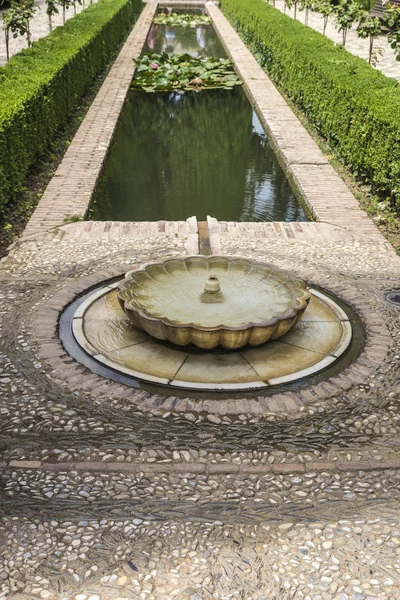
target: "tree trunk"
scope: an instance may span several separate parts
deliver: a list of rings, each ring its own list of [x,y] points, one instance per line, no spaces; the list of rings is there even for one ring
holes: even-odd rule
[[[8,26],[5,30],[5,36],[6,54],[6,60],[8,63],[9,59],[9,30]]]
[[[326,29],[328,22],[328,16],[324,16],[324,20],[323,33],[324,37],[326,34]]]
[[[294,19],[296,19],[297,11],[297,2],[294,2]]]
[[[369,51],[369,64],[371,64],[373,48],[374,38],[371,34],[370,38]]]
[[[305,25],[308,25],[309,12],[309,8],[307,7],[306,6],[305,13]]]
[[[76,3],[74,0],[73,5],[74,11],[74,15],[76,15]]]
[[[345,47],[346,40],[347,34],[347,28],[343,28],[342,33],[342,37],[343,47]]]
[[[26,33],[27,37],[28,47],[29,49],[31,46],[31,36],[29,20],[27,22],[27,28]]]
[[[286,14],[286,1],[284,1],[284,14]]]
[[[52,31],[52,16],[50,15],[48,15],[49,23],[49,33],[53,32]]]

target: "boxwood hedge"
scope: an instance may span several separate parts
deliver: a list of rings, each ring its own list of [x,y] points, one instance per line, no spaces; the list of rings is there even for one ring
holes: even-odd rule
[[[104,69],[109,59],[140,12],[142,5],[141,0],[100,0],[97,4],[91,6],[61,27],[54,30],[52,34],[11,58],[8,64],[0,69],[0,215],[6,205],[25,185],[28,172],[46,148],[57,131],[68,118],[97,75]]]
[[[363,60],[354,56],[317,32],[281,13],[262,0],[222,0],[222,10],[273,80],[306,115],[323,136],[336,148],[338,153],[354,174],[370,184],[373,191],[385,197],[390,196],[400,210],[400,84],[395,80],[387,77],[371,67]]]

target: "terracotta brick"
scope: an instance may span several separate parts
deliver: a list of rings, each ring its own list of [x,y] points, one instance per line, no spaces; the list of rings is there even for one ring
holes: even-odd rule
[[[370,465],[370,462],[358,462],[354,461],[344,462],[338,462],[340,461],[336,462],[336,468],[340,471],[349,471],[368,470]]]
[[[248,465],[240,465],[240,473],[249,474],[259,474],[268,473],[272,471],[272,469],[271,465],[267,464],[260,464],[262,463],[255,465],[250,464]]]
[[[306,472],[310,472],[331,471],[336,470],[336,464],[333,462],[307,462],[309,463],[305,463]]]
[[[112,139],[114,130],[135,70],[133,59],[139,56],[156,9],[157,4],[152,2],[146,4],[138,20],[104,82],[98,94],[67,151],[55,174],[44,193],[25,230],[22,239],[28,239],[34,235],[64,224],[66,218],[72,215],[85,216],[103,162]]]
[[[272,463],[272,471],[275,473],[289,474],[292,473],[305,473],[305,465],[302,463]]]
[[[234,473],[238,473],[239,471],[239,465],[230,463],[221,463],[217,464],[211,464],[207,465],[207,473],[210,475],[217,474],[221,474],[228,473],[226,474]]]

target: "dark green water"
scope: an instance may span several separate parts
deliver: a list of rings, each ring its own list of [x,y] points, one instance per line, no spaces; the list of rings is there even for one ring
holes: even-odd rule
[[[274,154],[262,127],[243,89],[235,88],[231,90],[210,90],[198,92],[150,93],[131,91],[118,124],[115,136],[92,203],[89,218],[99,220],[133,221],[184,220],[193,215],[204,221],[208,214],[220,220],[249,221],[295,221],[306,220],[306,216],[299,205],[288,181]],[[226,56],[212,26],[193,28],[152,26],[145,51],[187,52],[218,57]]]

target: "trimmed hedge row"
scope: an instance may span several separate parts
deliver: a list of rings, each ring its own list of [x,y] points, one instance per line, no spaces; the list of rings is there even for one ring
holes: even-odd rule
[[[29,170],[48,146],[57,131],[66,121],[95,78],[106,66],[112,54],[119,45],[141,11],[141,0],[99,0],[98,4],[91,6],[48,36],[40,40],[30,48],[12,57],[8,64],[0,69],[0,215],[9,201],[24,187]]]
[[[354,174],[370,184],[373,192],[385,197],[389,195],[400,210],[400,86],[394,79],[388,78],[368,65],[364,60],[354,56],[322,35],[274,9],[263,0],[222,0],[222,10],[257,58],[261,65],[288,96],[307,116],[325,138],[335,147],[345,163]]]

